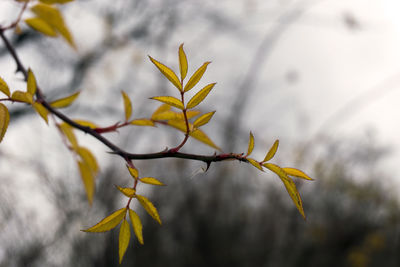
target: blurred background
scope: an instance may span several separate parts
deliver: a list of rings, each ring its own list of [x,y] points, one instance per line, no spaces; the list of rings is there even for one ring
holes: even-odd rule
[[[235,0],[210,1],[144,0],[79,0],[61,7],[66,21],[74,36],[79,50],[74,51],[61,39],[46,38],[22,25],[22,34],[7,33],[24,64],[32,68],[42,89],[50,101],[82,90],[79,100],[64,112],[71,117],[90,120],[106,127],[123,119],[122,89],[132,98],[134,118],[148,117],[159,106],[148,97],[177,93],[148,59],[149,55],[178,70],[178,46],[183,43],[189,62],[189,76],[205,61],[213,61],[198,87],[217,81],[215,89],[200,106],[202,112],[218,111],[204,130],[225,152],[246,152],[249,129],[256,137],[255,158],[262,158],[276,138],[281,144],[274,160],[278,165],[299,167],[316,180],[310,183],[298,182],[297,186],[302,196],[307,220],[302,219],[279,179],[272,172],[261,173],[252,167],[236,162],[213,164],[208,172],[195,175],[203,165],[197,162],[169,159],[135,162],[141,173],[158,178],[169,186],[159,188],[142,185],[140,190],[154,202],[164,223],[160,228],[141,208],[137,207],[144,226],[144,247],[133,238],[121,266],[399,266],[400,180],[398,176],[400,128],[398,122],[400,91],[400,3],[395,0]],[[93,207],[88,205],[75,161],[52,123],[48,127],[30,108],[17,104],[8,104],[12,120],[0,148],[0,266],[118,266],[118,229],[104,234],[89,234],[80,232],[127,203],[113,185],[130,186],[131,179],[121,159],[107,153],[107,148],[86,135],[79,135],[79,142],[94,151],[101,167]],[[154,152],[177,145],[184,136],[175,130],[160,126],[156,128],[132,127],[106,136],[126,150],[139,153]],[[0,74],[14,90],[26,87],[4,47],[0,43]],[[6,25],[17,17],[20,5],[13,0],[1,0],[0,5],[0,24]],[[214,150],[194,140],[185,145],[183,151],[211,155]]]

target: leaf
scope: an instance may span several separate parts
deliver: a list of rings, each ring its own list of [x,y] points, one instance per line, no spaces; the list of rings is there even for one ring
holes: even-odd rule
[[[161,225],[162,224],[157,210],[151,202],[145,197],[140,195],[136,195],[136,197],[139,202],[151,217],[155,220]]]
[[[38,17],[35,17],[31,18],[25,19],[26,24],[32,28],[33,29],[43,34],[51,37],[55,37],[59,35],[57,33],[54,29],[51,25],[50,25],[44,20]]]
[[[218,150],[221,150],[203,131],[199,129],[195,129],[194,131],[190,132],[190,136],[205,144],[206,144]]]
[[[307,180],[315,180],[311,178],[306,174],[302,171],[295,168],[292,168],[286,167],[281,169],[286,172],[287,176],[288,175],[300,178]]]
[[[202,77],[204,73],[205,72],[207,67],[211,62],[205,62],[191,77],[187,83],[184,88],[184,92],[186,92],[193,88],[199,81]]]
[[[144,126],[155,126],[153,121],[149,119],[135,119],[130,122],[131,125]]]
[[[33,98],[32,94],[28,93],[29,92],[24,92],[17,90],[12,93],[11,100],[16,101],[22,102],[30,104],[33,104]]]
[[[153,115],[152,118],[152,120],[184,120],[184,116],[182,112],[177,112],[169,110],[167,110],[167,111]],[[187,110],[186,113],[187,119],[190,119],[196,116],[200,113],[200,111],[194,110]]]
[[[63,37],[72,47],[76,49],[76,47],[73,39],[72,36],[64,22],[64,20],[59,10],[55,7],[50,5],[44,4],[39,3],[32,7],[31,9],[37,16],[43,20],[59,33],[63,36]]]
[[[250,134],[248,146],[248,150],[246,156],[249,156],[252,152],[254,148],[254,137],[251,131],[250,130]]]
[[[74,1],[75,0],[38,0],[41,2],[47,4],[63,4]]]
[[[170,68],[154,59],[150,56],[149,57],[149,58],[153,64],[157,67],[164,76],[181,91],[182,91],[182,86],[180,81],[176,74],[170,69]]]
[[[302,205],[302,201],[299,193],[294,182],[293,181],[287,174],[283,169],[276,165],[271,163],[264,163],[263,166],[264,166],[272,171],[278,175],[284,184],[286,188],[287,191],[292,199],[292,200],[300,213],[303,217],[305,220],[305,215],[304,210]]]
[[[262,171],[264,171],[262,168],[261,164],[255,160],[251,158],[246,158],[250,164],[257,168],[258,169]]]
[[[212,111],[214,112],[211,112],[204,114],[198,118],[194,121],[193,126],[195,128],[197,128],[204,125],[208,123],[216,111]]]
[[[77,92],[67,97],[62,98],[54,101],[49,104],[54,108],[64,108],[70,106],[76,99],[79,96],[80,92]]]
[[[142,231],[142,224],[140,218],[134,210],[129,209],[129,213],[130,219],[131,220],[134,231],[135,234],[139,242],[139,243],[143,245],[144,243]]]
[[[78,145],[77,139],[73,131],[73,128],[69,125],[67,123],[63,122],[59,127],[62,132],[66,137],[70,143],[73,148],[75,149],[79,146]]]
[[[7,108],[4,104],[0,103],[0,142],[2,141],[4,137],[8,127],[9,123],[9,121],[10,117],[9,112]]]
[[[79,160],[77,161],[81,177],[82,181],[83,182],[87,197],[90,204],[91,205],[93,201],[93,199],[95,188],[94,176],[88,164],[85,162]]]
[[[151,177],[144,177],[139,180],[143,183],[154,185],[164,186],[166,184],[164,184],[155,178]]]
[[[129,198],[135,197],[134,196],[136,192],[136,190],[132,188],[128,188],[120,187],[116,185],[115,185],[120,192]]]
[[[126,208],[122,208],[114,212],[113,213],[102,220],[95,225],[87,229],[81,231],[88,232],[104,232],[109,231],[114,228],[122,221],[124,217],[126,212]]]
[[[94,129],[99,128],[96,124],[90,121],[78,119],[74,119],[73,121],[81,125],[82,126],[88,127]]]
[[[38,114],[44,119],[47,124],[48,124],[48,115],[49,111],[41,104],[37,102],[35,102],[34,104],[33,102],[33,107]]]
[[[185,78],[187,74],[188,66],[187,58],[185,53],[183,49],[183,44],[181,44],[179,48],[179,62],[181,77],[182,82]]]
[[[99,166],[95,157],[90,150],[84,147],[78,147],[76,150],[77,154],[81,157],[82,162],[83,162],[87,165],[94,176],[96,176],[99,170]]]
[[[121,91],[123,98],[124,107],[125,115],[125,120],[128,121],[131,116],[132,112],[132,105],[129,96],[123,91]]]
[[[182,110],[184,109],[184,105],[183,105],[182,101],[174,97],[170,96],[156,96],[156,97],[149,98],[155,100],[156,100],[164,103]]]
[[[212,89],[216,83],[213,83],[206,86],[191,98],[189,102],[187,103],[186,108],[189,109],[193,108],[202,102]]]
[[[159,108],[156,109],[152,115],[151,119],[154,119],[154,117],[159,115],[160,114],[170,110],[171,108],[171,106],[166,104],[162,104]]]
[[[137,179],[138,178],[138,174],[139,174],[137,169],[135,168],[133,168],[128,165],[126,165],[129,171],[129,172],[133,178]]]
[[[276,140],[266,155],[263,161],[261,162],[266,162],[273,158],[276,153],[277,150],[279,145],[279,140]]]
[[[121,264],[123,257],[128,247],[130,239],[130,228],[129,224],[125,218],[122,222],[120,229],[119,238],[119,263]]]
[[[8,86],[6,82],[0,77],[0,91],[2,92],[9,97],[10,97],[10,91]]]

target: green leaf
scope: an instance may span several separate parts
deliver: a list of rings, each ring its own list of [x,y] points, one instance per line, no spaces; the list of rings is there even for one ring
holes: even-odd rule
[[[151,61],[160,71],[165,77],[181,91],[182,91],[182,86],[178,77],[177,76],[170,68],[154,59],[150,56],[149,57]]]
[[[277,150],[279,145],[279,140],[276,140],[266,155],[263,161],[261,162],[266,162],[272,159],[276,153]]]
[[[139,242],[139,243],[143,245],[144,243],[142,231],[142,224],[140,219],[136,212],[130,209],[129,210],[129,214],[132,225],[133,226],[134,232]]]
[[[295,168],[284,167],[286,168],[282,168],[287,174],[288,175],[307,180],[314,180],[302,171]]]
[[[81,231],[88,232],[104,232],[109,231],[114,228],[122,221],[125,216],[126,212],[126,208],[122,208],[114,212],[113,213],[102,220],[95,225],[87,229]]]
[[[33,102],[33,107],[35,110],[43,119],[48,125],[48,115],[49,111],[41,104],[37,102],[35,102],[34,104]]]
[[[254,137],[251,131],[250,132],[248,147],[248,150],[246,156],[249,156],[252,152],[254,148]]]
[[[121,264],[123,257],[128,247],[130,239],[130,227],[128,222],[127,222],[125,218],[122,222],[120,229],[119,238],[119,263]]]
[[[303,207],[301,198],[299,193],[294,182],[281,167],[271,163],[264,163],[263,166],[264,166],[278,175],[284,184],[286,188],[287,191],[292,199],[292,200],[300,213],[303,217],[305,220],[305,215]]]
[[[191,77],[187,83],[184,88],[184,92],[186,92],[193,88],[199,81],[202,77],[204,73],[205,72],[207,67],[211,62],[205,62]]]
[[[166,184],[164,184],[155,178],[151,177],[144,177],[139,180],[143,183],[154,185],[164,186]]]
[[[89,166],[86,162],[79,160],[77,161],[82,181],[83,182],[87,197],[90,205],[92,205],[95,188],[95,181],[93,173]]]
[[[196,128],[197,128],[204,125],[208,123],[216,111],[214,111],[212,112],[206,113],[201,116],[194,121],[193,123],[193,127]]]
[[[216,83],[213,83],[206,86],[191,98],[186,107],[189,109],[193,108],[202,102],[212,89]]]
[[[155,220],[161,225],[162,224],[157,210],[151,202],[145,197],[140,195],[136,195],[136,197],[139,202],[151,217]]]
[[[187,74],[188,66],[187,58],[185,53],[183,49],[183,44],[181,44],[179,48],[179,62],[181,77],[182,82],[185,78]]]
[[[31,18],[25,19],[26,24],[32,28],[33,29],[43,34],[51,37],[55,37],[59,35],[58,34],[53,27],[44,20],[38,17],[35,17]]]
[[[67,97],[62,98],[54,101],[49,104],[54,108],[64,108],[69,106],[76,100],[80,93],[81,92],[77,92]]]
[[[6,82],[0,77],[0,91],[2,92],[9,97],[10,97],[10,91],[8,86]]]
[[[120,187],[116,185],[115,185],[120,192],[129,198],[135,197],[134,196],[136,192],[136,190],[132,188],[126,188]]]
[[[156,100],[164,103],[182,110],[184,109],[184,105],[183,105],[182,101],[174,97],[170,96],[156,96],[156,97],[149,98],[155,100]]]
[[[8,127],[10,117],[9,112],[7,108],[4,104],[0,103],[0,142],[2,141],[4,137]]]
[[[155,126],[153,121],[149,119],[135,119],[130,122],[131,125],[144,126]]]
[[[124,107],[125,115],[125,121],[128,121],[131,116],[132,112],[132,105],[129,96],[123,91],[121,91],[123,98]]]

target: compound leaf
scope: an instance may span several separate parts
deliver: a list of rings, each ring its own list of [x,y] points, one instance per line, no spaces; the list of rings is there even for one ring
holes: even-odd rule
[[[10,117],[9,112],[7,108],[4,104],[0,103],[0,142],[1,142],[7,130],[9,122]]]
[[[131,116],[132,112],[132,106],[131,101],[128,95],[123,91],[121,91],[123,98],[124,107],[125,115],[125,120],[128,121]]]
[[[135,119],[130,122],[131,125],[144,126],[155,126],[153,121],[149,119]]]
[[[197,128],[204,125],[208,123],[216,111],[211,112],[207,113],[206,113],[201,116],[194,121],[193,123],[193,127]]]
[[[0,91],[2,92],[9,97],[10,97],[10,91],[8,86],[6,82],[0,77]]]
[[[212,89],[216,83],[212,83],[212,84],[207,85],[191,98],[187,104],[187,109],[189,109],[193,108],[202,102]]]
[[[157,210],[151,202],[145,197],[140,195],[136,195],[136,197],[139,202],[151,217],[155,220],[161,225],[162,224]]]
[[[205,62],[191,77],[187,83],[184,88],[184,92],[186,92],[193,88],[199,81],[202,77],[204,73],[205,72],[207,67],[211,62]]]
[[[182,82],[185,78],[187,74],[188,66],[187,58],[185,53],[183,49],[183,44],[181,44],[179,48],[179,62],[181,77]]]
[[[314,180],[302,171],[295,168],[284,167],[286,168],[282,168],[286,173],[288,175],[300,178],[307,180]]]
[[[122,222],[120,229],[119,238],[119,263],[121,264],[123,257],[128,247],[130,239],[130,228],[129,224],[125,218]]]
[[[248,146],[248,150],[246,155],[249,156],[252,152],[254,148],[254,137],[251,131],[250,133]]]
[[[182,101],[174,97],[170,96],[155,96],[157,97],[152,97],[151,99],[159,101],[164,103],[182,110],[184,109],[184,105],[183,105]]]
[[[129,210],[129,215],[134,231],[135,234],[139,242],[139,243],[143,245],[144,243],[142,231],[142,224],[140,218],[136,212],[130,209]]]
[[[35,102],[34,104],[33,102],[33,107],[38,114],[44,119],[47,124],[48,124],[48,115],[49,111],[41,104],[37,102]]]
[[[102,220],[95,225],[87,229],[81,231],[88,232],[105,232],[110,230],[114,228],[122,221],[124,217],[126,212],[126,208],[122,208],[114,212],[113,213]]]
[[[25,19],[26,24],[32,28],[33,29],[43,34],[51,37],[55,37],[58,35],[54,28],[44,20],[38,17],[35,17],[31,18]]]
[[[49,104],[54,108],[64,108],[70,106],[76,99],[79,96],[80,92],[77,92],[69,96],[53,101]]]
[[[139,180],[143,183],[154,185],[157,185],[162,186],[166,184],[164,184],[160,181],[155,178],[151,177],[144,177]]]
[[[276,140],[266,155],[263,161],[264,162],[266,162],[273,158],[276,153],[277,150],[279,145],[279,140]]]
[[[154,59],[150,56],[149,57],[151,61],[160,71],[165,77],[181,91],[182,91],[182,86],[180,81],[176,74],[170,68]]]

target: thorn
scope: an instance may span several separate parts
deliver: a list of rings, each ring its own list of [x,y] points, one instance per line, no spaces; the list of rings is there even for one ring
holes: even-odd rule
[[[203,172],[207,172],[211,164],[211,161],[207,161],[209,162],[206,162],[207,166],[205,171]]]

